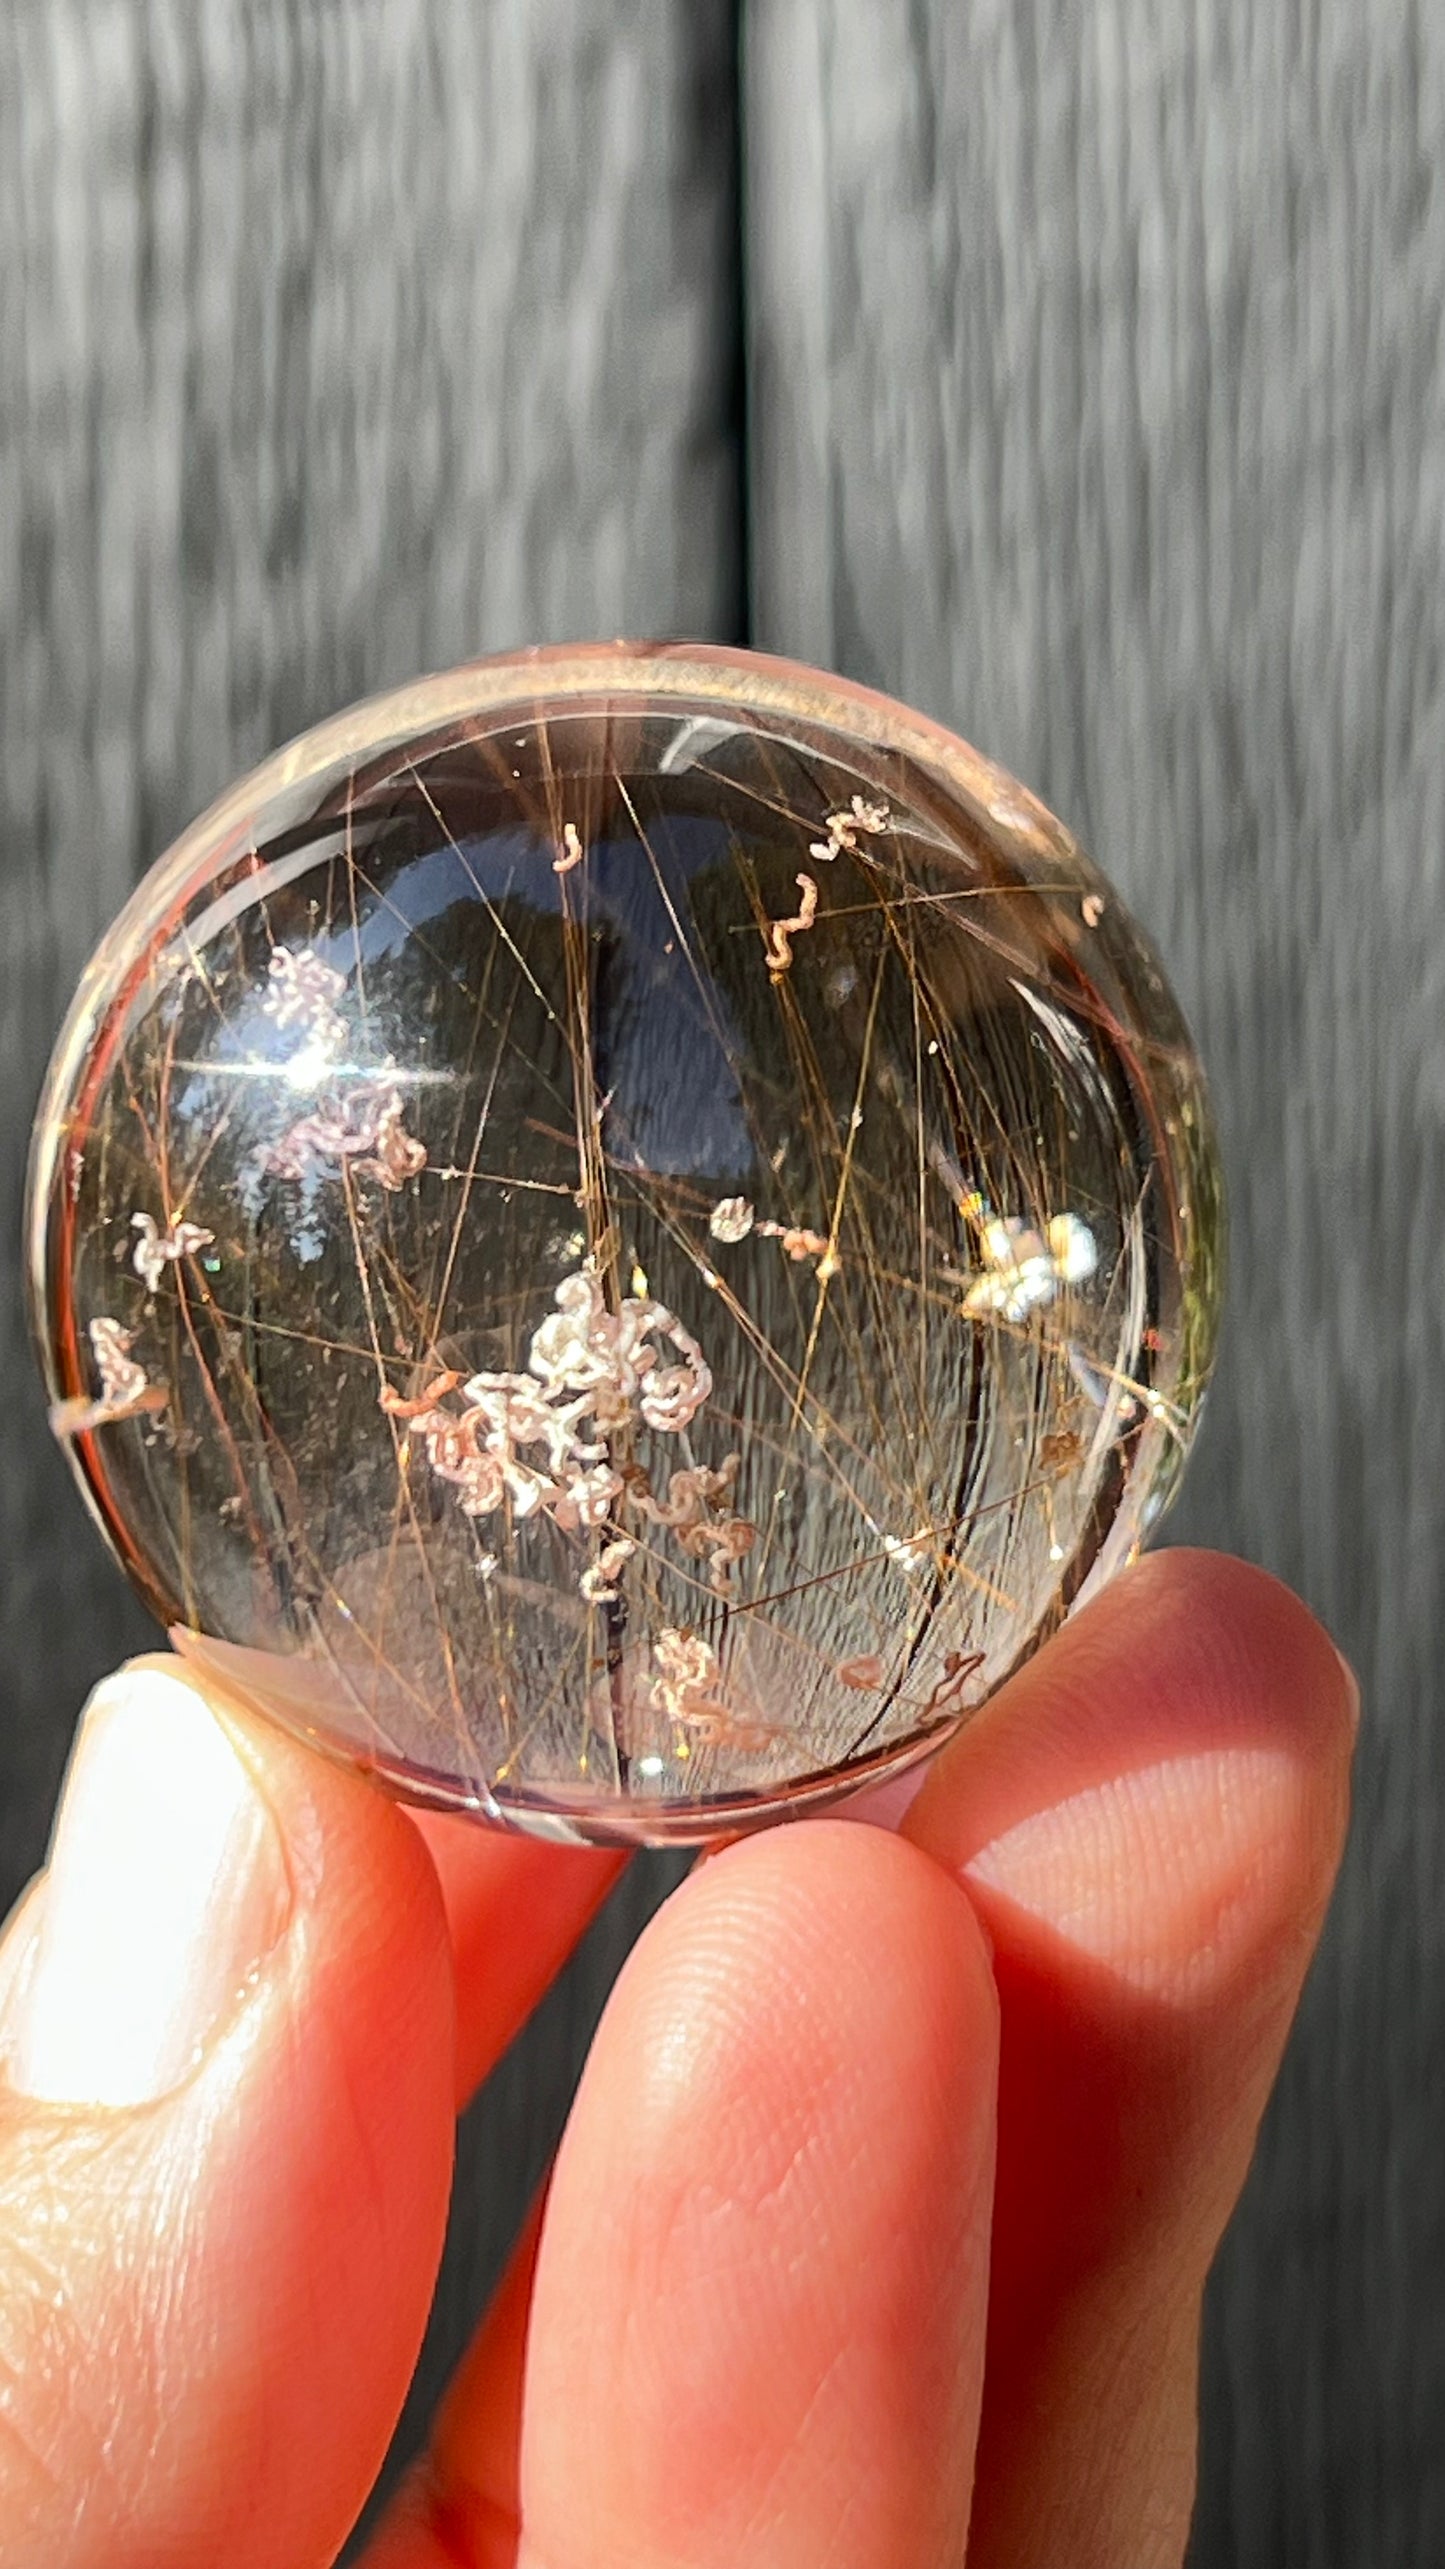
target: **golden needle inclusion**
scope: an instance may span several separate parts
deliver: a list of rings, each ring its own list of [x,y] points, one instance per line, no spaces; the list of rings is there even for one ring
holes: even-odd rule
[[[795,665],[703,647],[594,646],[485,662],[359,707],[286,749],[196,824],[144,881],[90,966],[56,1052],[32,1158],[32,1280],[55,1427],[127,1572],[164,1622],[210,1639],[210,1661],[280,1718],[411,1794],[561,1837],[695,1839],[814,1804],[930,1749],[1139,1542],[1178,1476],[1213,1353],[1222,1219],[1208,1106],[1188,1034],[1140,932],[1058,822],[984,758],[902,706]]]

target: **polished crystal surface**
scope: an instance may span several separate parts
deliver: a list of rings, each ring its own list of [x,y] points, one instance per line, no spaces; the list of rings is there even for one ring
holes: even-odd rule
[[[160,1618],[212,1641],[211,1661],[283,1720],[411,1793],[563,1837],[697,1838],[808,1805],[924,1754],[1140,1542],[1183,1461],[1213,1351],[1221,1258],[1217,1168],[1199,1067],[1156,962],[1105,880],[1026,790],[919,715],[819,672],[700,647],[594,646],[482,663],[355,709],[285,750],[202,819],[148,876],[92,963],[56,1052],[32,1160],[33,1291],[55,1423],[108,1538]]]

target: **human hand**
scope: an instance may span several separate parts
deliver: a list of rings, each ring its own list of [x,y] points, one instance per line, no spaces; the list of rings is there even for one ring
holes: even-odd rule
[[[1275,1582],[1232,1561],[1175,1551],[1142,1562],[1075,1618],[941,1756],[899,1833],[816,1820],[733,1845],[698,1867],[643,1934],[606,2009],[549,2186],[441,2415],[432,2449],[366,2556],[376,2569],[961,2569],[1178,2569],[1190,2515],[1200,2290],[1238,2189],[1329,1892],[1344,1828],[1354,1689],[1325,1634]],[[618,1858],[550,1849],[411,1814],[219,1698],[213,1720],[180,1663],[150,1659],[101,1692],[88,1715],[51,1855],[0,1947],[0,2563],[26,2569],[321,2569],[345,2538],[384,2451],[419,2345],[443,2235],[455,2108],[497,2059],[617,1875]]]

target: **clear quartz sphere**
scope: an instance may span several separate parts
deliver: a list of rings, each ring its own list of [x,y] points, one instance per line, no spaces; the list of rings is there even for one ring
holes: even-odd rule
[[[148,874],[90,965],[56,1050],[32,1151],[30,1223],[34,1308],[55,1425],[97,1519],[150,1608],[251,1700],[407,1795],[563,1839],[695,1840],[816,1805],[926,1754],[1136,1548],[1177,1480],[1213,1355],[1220,1289],[1221,1189],[1201,1069],[1156,961],[1107,883],[1034,797],[944,729],[871,692],[789,663],[711,647],[600,645],[493,659],[373,700],[306,735],[225,796]]]

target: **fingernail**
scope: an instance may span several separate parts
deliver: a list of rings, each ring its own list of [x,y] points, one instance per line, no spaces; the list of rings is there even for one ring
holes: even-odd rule
[[[1336,1655],[1346,1683],[1348,1711],[1352,1734],[1357,1734],[1361,1716],[1361,1689],[1355,1670],[1343,1653],[1336,1648]]]
[[[9,1997],[5,2069],[12,2088],[39,2101],[112,2108],[150,2104],[189,2077],[287,1922],[291,1890],[275,1820],[234,1748],[197,1690],[155,1664],[137,1663],[104,1682],[91,1697],[80,1727],[37,1900],[32,1950]]]

